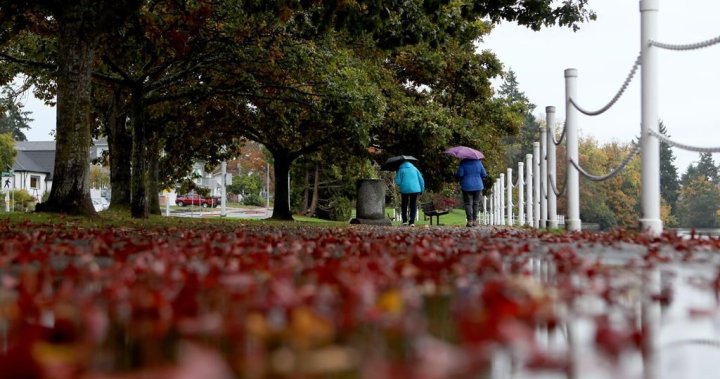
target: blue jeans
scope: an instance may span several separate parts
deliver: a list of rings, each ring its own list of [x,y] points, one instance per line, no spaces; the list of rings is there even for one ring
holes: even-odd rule
[[[480,204],[481,194],[482,191],[463,191],[463,198],[464,206],[466,217],[468,221],[476,221],[478,217]]]
[[[417,199],[420,193],[411,193],[409,194],[401,194],[401,215],[403,223],[409,222],[409,224],[413,224],[416,218],[417,208]],[[409,209],[409,214],[407,213]]]

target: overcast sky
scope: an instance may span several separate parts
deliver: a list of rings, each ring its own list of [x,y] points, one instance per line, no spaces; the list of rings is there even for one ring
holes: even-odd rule
[[[565,119],[564,98],[564,70],[569,67],[578,69],[578,101],[580,106],[588,110],[595,110],[606,105],[616,93],[626,78],[639,52],[640,19],[639,0],[590,0],[590,7],[596,11],[598,20],[583,25],[580,31],[574,32],[566,28],[548,28],[537,32],[509,23],[500,24],[486,39],[480,48],[493,50],[506,67],[515,71],[521,89],[536,107],[537,115],[544,118],[545,106],[556,106],[557,122]],[[681,52],[661,50],[659,55],[660,89],[659,113],[673,139],[690,145],[720,147],[720,112],[718,91],[720,87],[720,44],[703,49]],[[693,43],[707,40],[720,35],[720,0],[660,0],[658,41],[669,43]],[[640,132],[640,71],[621,99],[607,112],[595,117],[579,116],[581,136],[593,136],[603,143],[613,141],[628,142]],[[44,107],[38,100],[27,99],[26,109],[33,112],[32,130],[26,133],[29,140],[53,140],[49,133],[55,126],[55,108]],[[682,174],[690,163],[697,160],[699,154],[675,149],[677,169]],[[720,155],[714,154],[716,163],[720,162]]]
[[[590,7],[596,11],[598,20],[583,25],[578,33],[566,28],[549,28],[537,32],[509,23],[501,24],[487,37],[480,48],[492,50],[505,65],[515,71],[521,89],[537,107],[536,114],[544,118],[545,106],[556,106],[556,121],[565,121],[564,94],[564,69],[577,68],[578,104],[585,109],[594,111],[606,105],[617,92],[628,75],[640,50],[640,16],[638,0],[589,0]],[[720,46],[717,44],[704,49],[688,51],[661,50],[659,54],[659,115],[673,140],[691,145],[710,147],[720,147]],[[701,42],[720,35],[720,0],[659,0],[659,42],[679,44]],[[616,104],[602,115],[592,117],[579,114],[580,132],[581,136],[593,136],[602,143],[611,141],[628,142],[640,134],[640,71],[638,71],[628,89]],[[698,159],[698,154],[675,149],[677,171],[683,174],[689,164]],[[720,155],[713,154],[716,163],[720,163]]]

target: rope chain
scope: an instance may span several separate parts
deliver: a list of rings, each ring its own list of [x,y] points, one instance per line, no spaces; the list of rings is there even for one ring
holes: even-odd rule
[[[679,148],[684,150],[701,153],[720,153],[720,147],[697,147],[679,143],[674,141],[663,135],[654,130],[648,130],[648,133],[652,136],[656,137],[660,142],[665,143],[671,146]]]
[[[559,138],[559,139],[556,140],[555,137],[555,132],[551,133],[553,144],[554,142],[554,145],[558,146],[562,143],[566,135],[567,125],[565,121],[563,124],[563,129]]]
[[[603,181],[611,178],[615,176],[621,172],[627,165],[635,155],[639,152],[640,148],[640,144],[635,144],[634,148],[631,151],[618,167],[606,175],[598,176],[587,173],[578,163],[571,159],[570,162],[580,173],[591,180],[596,181]]]
[[[633,78],[637,70],[641,63],[641,55],[638,55],[632,68],[628,76],[616,95],[612,99],[607,105],[596,111],[588,111],[582,108],[576,104],[572,98],[569,99],[570,104],[574,106],[577,110],[586,115],[591,116],[595,116],[603,113],[613,106],[622,95],[625,91]]]
[[[565,181],[562,191],[558,191],[557,186],[556,188],[555,180],[550,180],[549,183],[555,195],[555,196],[560,197],[565,196],[567,189],[567,172],[566,170]]]
[[[683,51],[699,49],[711,46],[720,43],[720,36],[718,36],[708,40],[696,43],[688,44],[668,44],[650,40],[649,45],[668,50]]]

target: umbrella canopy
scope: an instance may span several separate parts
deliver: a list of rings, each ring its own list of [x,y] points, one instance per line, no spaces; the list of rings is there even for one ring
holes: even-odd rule
[[[387,159],[381,167],[382,170],[391,171],[396,171],[402,163],[407,161],[416,162],[419,160],[413,156],[405,155],[398,155],[400,156],[395,156]]]
[[[469,147],[463,146],[456,146],[445,150],[445,153],[454,157],[464,159],[474,159],[478,160],[480,159],[484,159],[485,157],[483,153],[475,149]]]

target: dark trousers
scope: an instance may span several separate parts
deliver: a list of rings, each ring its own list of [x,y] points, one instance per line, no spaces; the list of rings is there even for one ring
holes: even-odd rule
[[[481,194],[482,191],[463,191],[463,198],[464,206],[466,217],[468,221],[476,221],[478,217],[480,204]]]
[[[410,194],[401,194],[401,215],[403,223],[407,222],[413,225],[416,218],[417,208],[417,200],[419,193],[412,193]],[[409,209],[409,214],[407,213]]]

